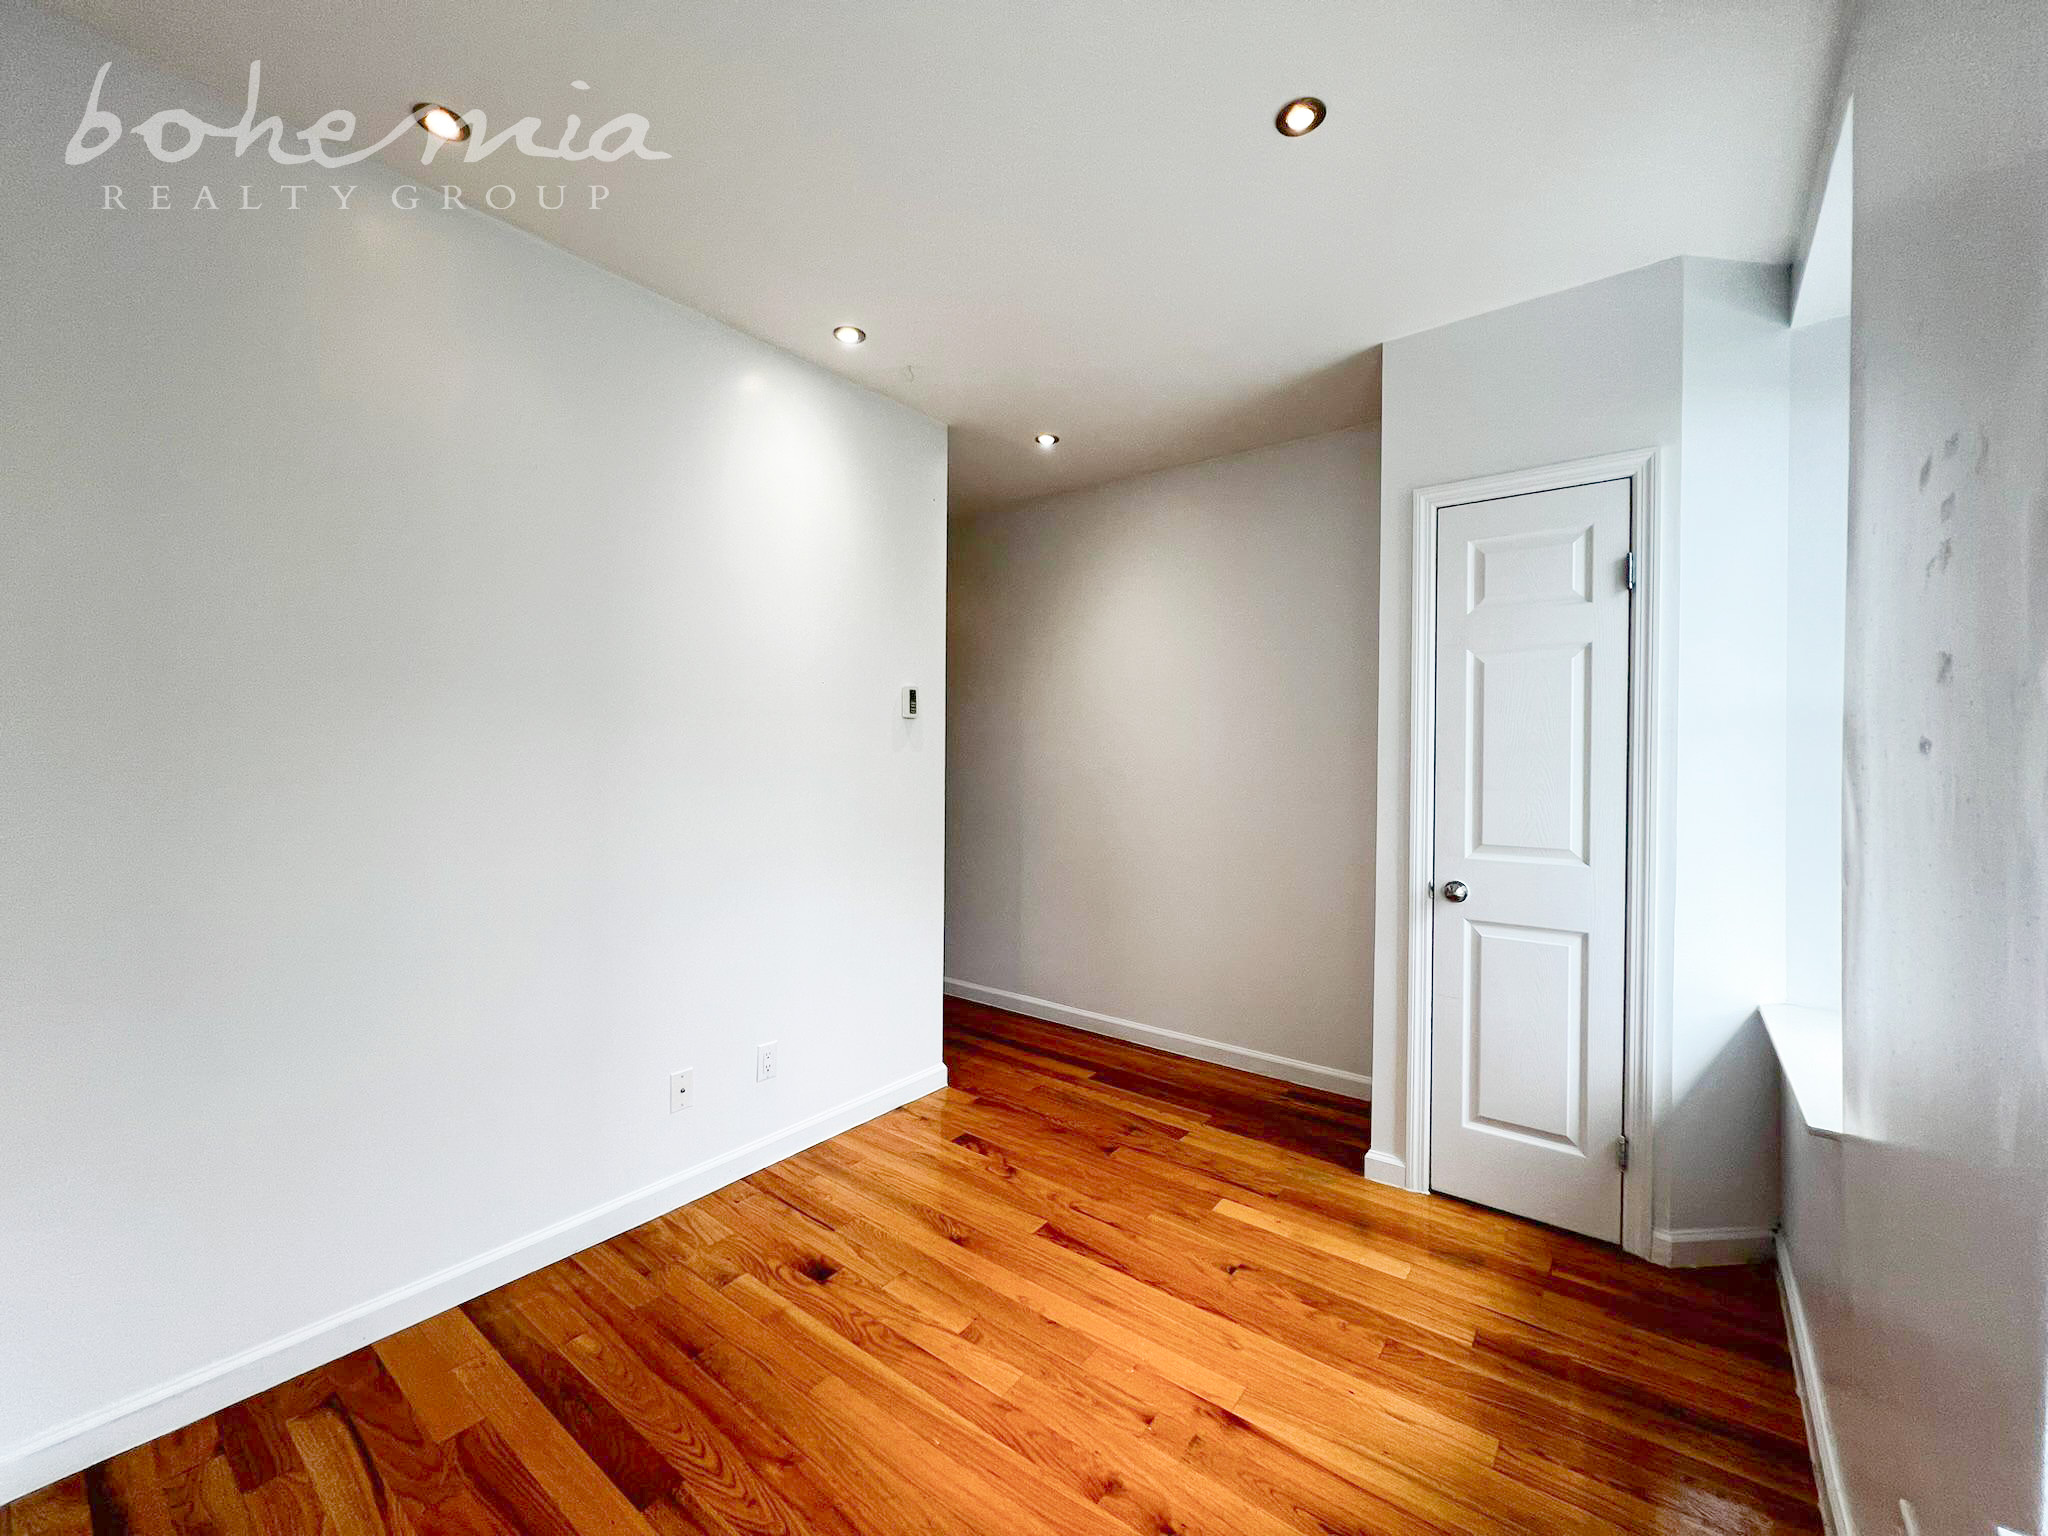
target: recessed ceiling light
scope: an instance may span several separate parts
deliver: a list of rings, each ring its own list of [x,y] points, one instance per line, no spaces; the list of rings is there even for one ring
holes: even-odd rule
[[[462,142],[470,137],[471,127],[461,116],[445,106],[429,103],[418,103],[413,108],[414,121],[425,131],[440,139],[452,142]]]
[[[1038,446],[1045,449],[1049,449],[1056,445],[1060,439],[1056,434],[1045,432],[1037,434],[1035,441]]]
[[[838,342],[847,347],[857,347],[867,340],[865,331],[858,327],[849,325],[842,325],[835,328],[832,334]]]
[[[1301,97],[1287,103],[1276,116],[1275,126],[1282,135],[1292,137],[1302,136],[1314,130],[1323,122],[1327,110],[1322,100],[1312,97]]]

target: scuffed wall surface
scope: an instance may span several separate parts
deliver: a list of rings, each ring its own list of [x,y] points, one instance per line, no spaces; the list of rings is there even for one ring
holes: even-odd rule
[[[1842,1161],[1842,1292],[1815,1323],[1856,1526],[1867,1533],[1896,1530],[1904,1497],[1927,1533],[2041,1530],[2042,1472],[2048,1117],[2048,309],[2048,8],[2032,2],[1925,5],[1924,0],[1868,0],[1850,61],[1857,123],[1853,430],[1848,617],[1845,1037],[1848,1141]]]

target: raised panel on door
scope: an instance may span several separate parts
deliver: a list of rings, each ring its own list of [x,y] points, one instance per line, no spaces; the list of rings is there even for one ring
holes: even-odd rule
[[[1566,645],[1468,653],[1468,712],[1467,853],[1475,860],[1586,862],[1586,827],[1590,812],[1590,646]]]
[[[1439,511],[1431,1178],[1433,1188],[1611,1241],[1620,1238],[1621,1172],[1614,1150],[1622,1128],[1627,716],[1629,482],[1621,480],[1443,508]]]
[[[1573,1150],[1584,1147],[1586,1120],[1586,1065],[1585,933],[1473,922],[1465,924],[1465,1029],[1466,1080],[1460,1120],[1503,1134]]]

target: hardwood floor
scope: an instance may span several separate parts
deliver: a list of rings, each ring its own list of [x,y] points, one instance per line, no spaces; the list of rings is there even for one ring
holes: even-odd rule
[[[1457,1202],[1389,1192],[1357,1176],[1365,1107],[962,1003],[947,1004],[951,1087],[673,1213],[0,1511],[0,1536],[66,1532],[698,1533],[1099,1533],[1744,1532],[1819,1531],[1804,1435],[1770,1270],[1664,1272],[1596,1245]]]
[[[1112,1101],[1121,1110],[1174,1108],[1173,1128],[1192,1117],[1213,1128],[1329,1162],[1356,1175],[1370,1146],[1370,1108],[1366,1103],[1041,1022],[1019,1015],[951,998],[946,999],[947,1061],[954,1086],[982,1065],[998,1069],[980,1096],[991,1101],[1005,1098],[1000,1070],[1003,1064],[1057,1083],[1081,1081],[1116,1091]]]

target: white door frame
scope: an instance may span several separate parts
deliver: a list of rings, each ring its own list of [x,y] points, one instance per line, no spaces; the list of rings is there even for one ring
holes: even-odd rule
[[[1411,624],[1409,893],[1406,1019],[1406,1185],[1415,1192],[1430,1190],[1433,873],[1435,833],[1435,695],[1438,513],[1443,507],[1621,479],[1631,484],[1631,541],[1638,576],[1631,603],[1628,729],[1626,923],[1624,939],[1624,1131],[1631,1155],[1623,1184],[1622,1247],[1645,1259],[1651,1255],[1658,1070],[1665,1051],[1657,978],[1664,973],[1656,894],[1660,888],[1657,686],[1663,616],[1661,554],[1668,523],[1671,482],[1662,450],[1647,449],[1422,488],[1414,492]]]

